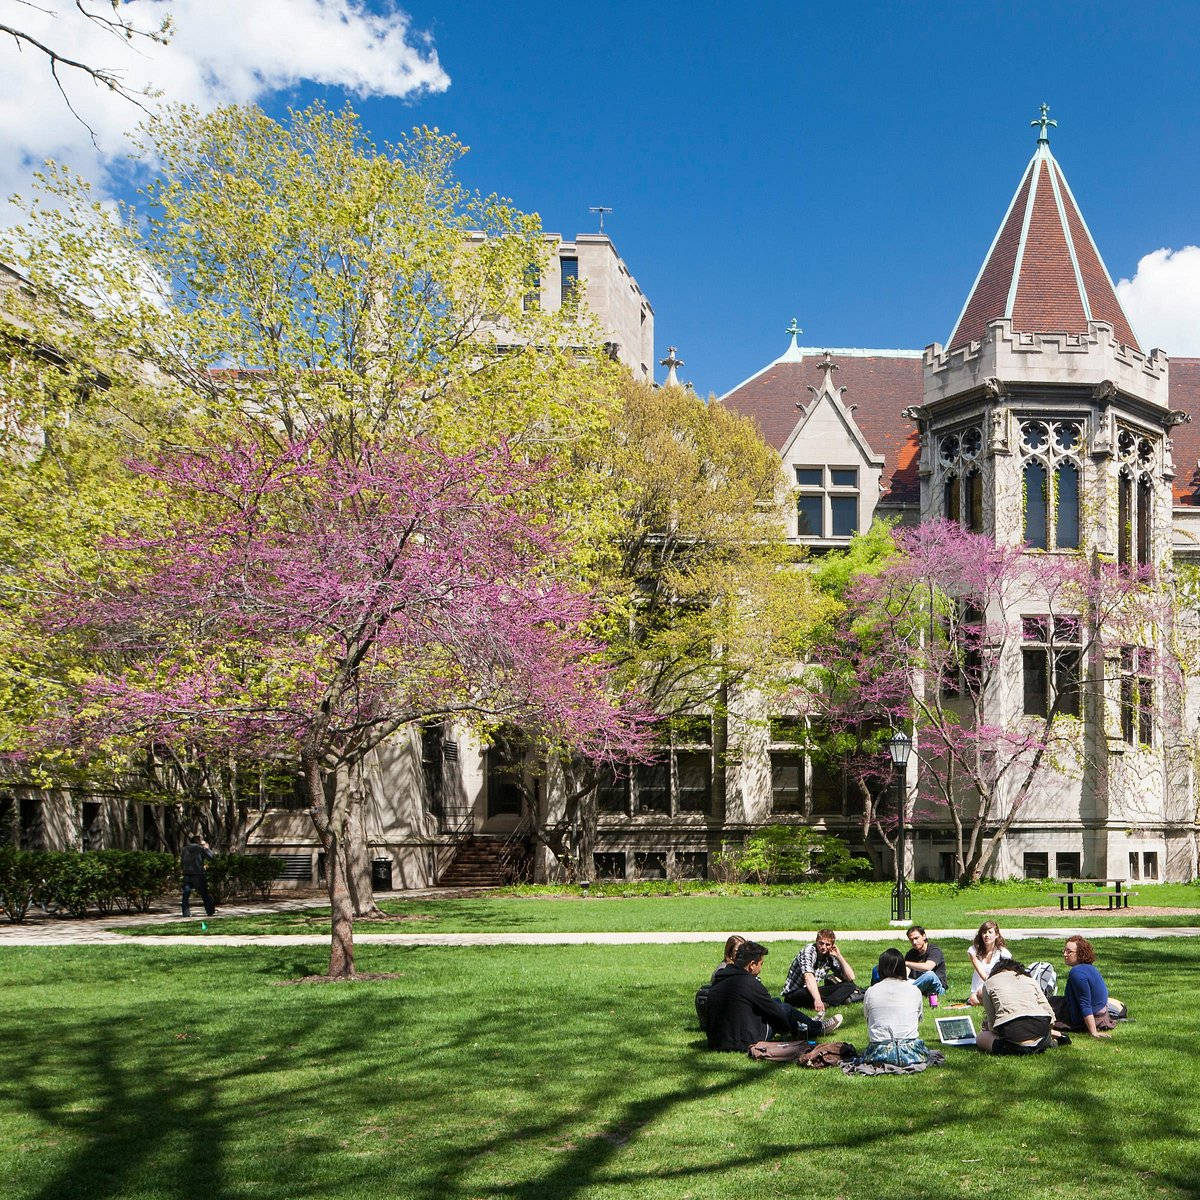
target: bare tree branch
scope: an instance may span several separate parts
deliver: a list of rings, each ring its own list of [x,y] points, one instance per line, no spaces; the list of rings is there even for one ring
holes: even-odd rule
[[[45,57],[49,65],[51,75],[68,109],[88,132],[93,144],[98,146],[95,131],[74,106],[64,87],[61,69],[79,73],[145,112],[149,112],[145,102],[160,94],[152,88],[136,88],[126,82],[120,71],[89,63],[62,53],[26,30],[6,23],[0,23],[0,34],[12,37],[19,51],[29,47]],[[83,18],[131,45],[139,38],[162,46],[169,42],[172,31],[170,17],[165,18],[156,28],[142,28],[120,13],[121,0],[110,0],[114,16],[109,16],[87,5],[84,0],[75,0],[74,7]],[[16,0],[25,7],[47,15],[55,15],[52,11],[28,0]]]

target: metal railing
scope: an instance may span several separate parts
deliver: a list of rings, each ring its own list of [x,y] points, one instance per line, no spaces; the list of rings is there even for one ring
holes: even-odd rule
[[[448,841],[437,846],[435,851],[434,866],[434,879],[439,882],[454,860],[462,846],[474,836],[474,811],[472,806],[463,806],[442,806],[438,812],[438,832],[449,837]]]

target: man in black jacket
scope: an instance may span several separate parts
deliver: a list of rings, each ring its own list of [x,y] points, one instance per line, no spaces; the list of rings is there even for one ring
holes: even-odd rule
[[[208,890],[204,863],[214,857],[205,839],[197,835],[186,843],[181,852],[181,863],[183,880],[182,895],[182,914],[185,918],[190,916],[190,895],[193,890],[198,891],[205,907],[206,914],[211,917],[215,912],[215,906]]]
[[[759,979],[767,949],[758,943],[747,941],[738,949],[733,963],[718,970],[709,991],[705,1026],[710,1050],[744,1052],[754,1043],[769,1038],[773,1031],[794,1039],[817,1039],[830,1033],[842,1024],[841,1015],[822,1020],[809,1018],[791,1006],[773,998]]]

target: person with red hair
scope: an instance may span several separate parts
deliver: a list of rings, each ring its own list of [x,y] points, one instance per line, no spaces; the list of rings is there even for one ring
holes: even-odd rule
[[[1115,1025],[1109,1011],[1110,1001],[1106,983],[1095,965],[1095,952],[1091,943],[1081,935],[1071,935],[1064,944],[1063,959],[1069,969],[1064,995],[1050,997],[1056,1020],[1056,1028],[1077,1032],[1087,1032],[1092,1038],[1109,1038]],[[1118,1002],[1112,1001],[1115,1007],[1122,1008]]]

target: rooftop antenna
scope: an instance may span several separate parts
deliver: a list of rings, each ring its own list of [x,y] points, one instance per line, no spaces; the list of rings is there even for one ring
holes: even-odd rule
[[[589,211],[598,215],[599,223],[599,228],[598,233],[604,235],[604,214],[613,212],[613,208],[606,206],[589,206]]]

